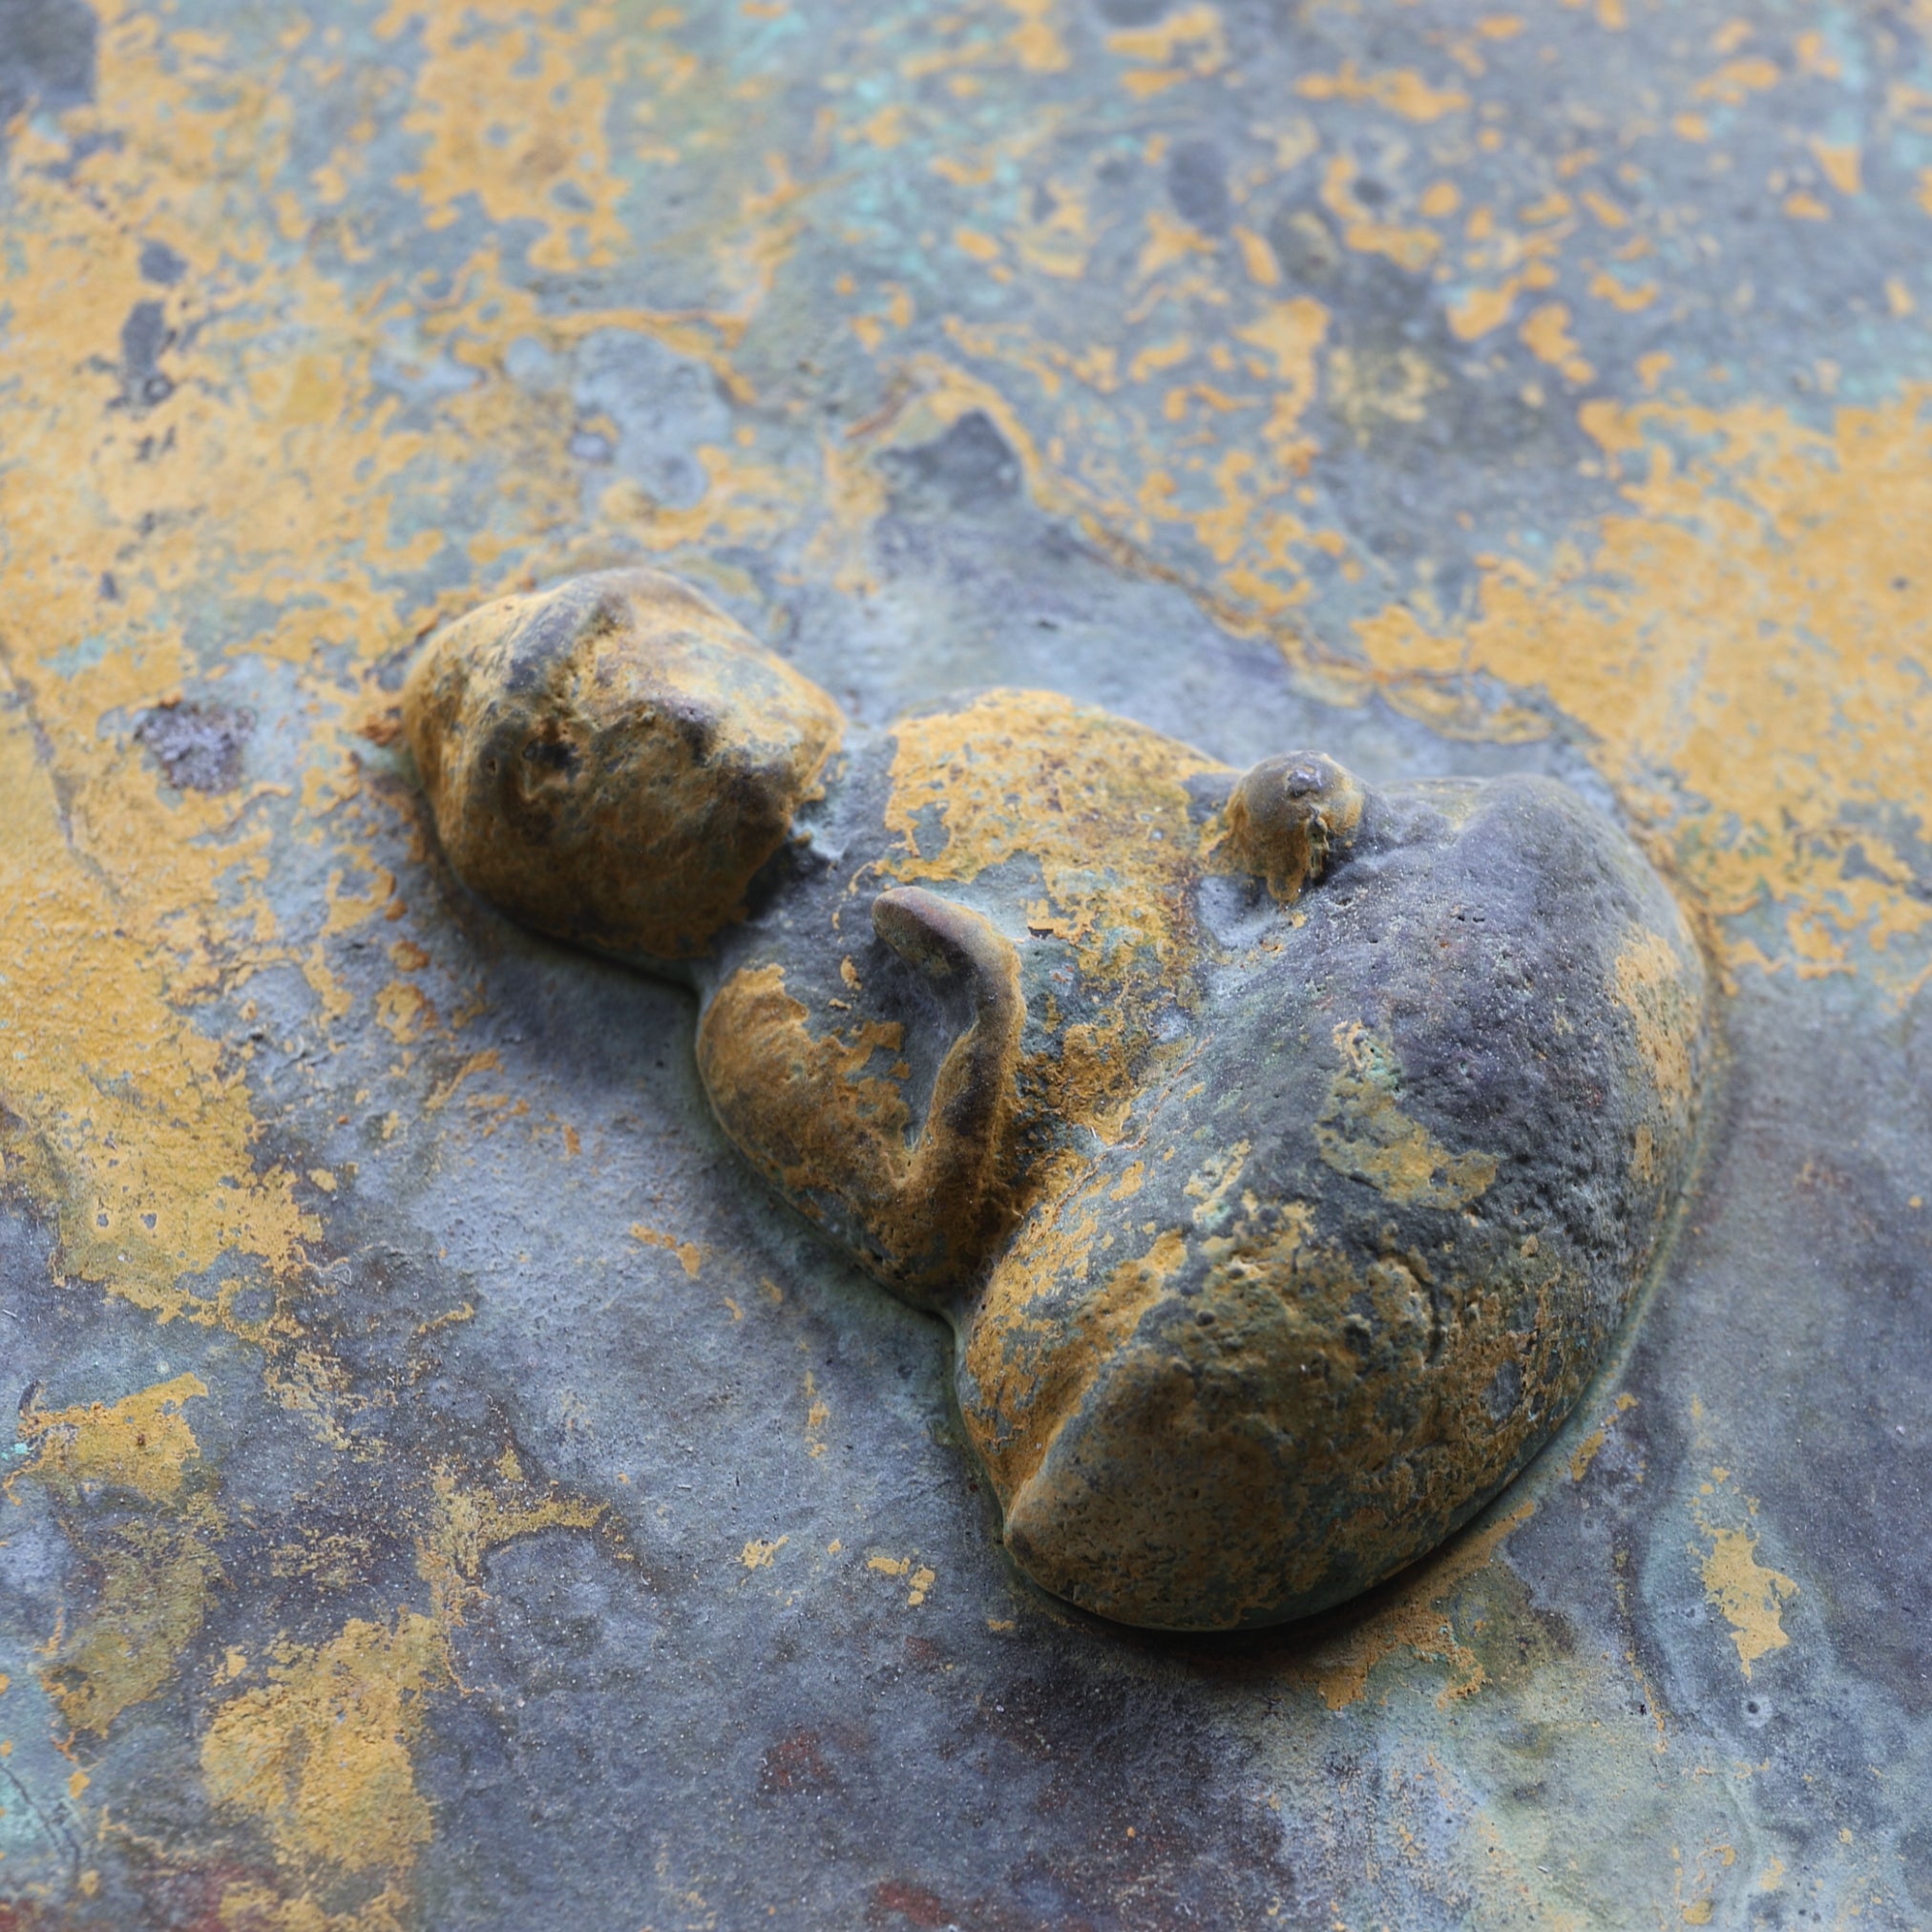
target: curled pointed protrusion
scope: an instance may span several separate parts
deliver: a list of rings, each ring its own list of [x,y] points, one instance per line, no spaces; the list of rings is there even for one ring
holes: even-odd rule
[[[1265,880],[1276,900],[1292,904],[1305,887],[1317,883],[1352,844],[1361,819],[1366,793],[1363,784],[1333,758],[1319,752],[1296,752],[1262,760],[1239,779],[1226,808],[1228,836],[1225,850],[1237,864]]]
[[[909,1146],[905,1102],[894,1082],[866,1074],[871,1040],[854,1051],[834,1033],[812,1034],[805,1006],[787,993],[783,966],[771,963],[736,972],[718,989],[700,1023],[697,1064],[724,1128],[758,1167],[848,1246],[870,1270],[914,1306],[936,1310],[979,1271],[1011,1230],[1019,1069],[1026,1013],[1018,950],[978,911],[918,887],[899,887],[880,893],[872,907],[876,936],[942,996],[957,1030],[939,1063],[922,1124]]]
[[[970,1000],[970,1024],[950,1050],[935,1083],[932,1113],[941,1131],[929,1157],[934,1198],[956,1200],[969,1218],[982,1215],[982,1203],[1000,1187],[1009,1148],[1016,1079],[1026,1012],[1017,951],[979,913],[915,886],[883,892],[872,903],[872,923],[878,937],[935,985],[958,984]]]

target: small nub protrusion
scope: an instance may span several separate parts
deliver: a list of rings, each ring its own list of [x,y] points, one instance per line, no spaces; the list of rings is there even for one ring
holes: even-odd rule
[[[1263,760],[1240,778],[1226,807],[1228,836],[1226,851],[1246,869],[1265,880],[1276,900],[1291,904],[1306,886],[1314,884],[1346,853],[1360,822],[1366,793],[1361,782],[1332,757],[1316,752],[1297,752]]]

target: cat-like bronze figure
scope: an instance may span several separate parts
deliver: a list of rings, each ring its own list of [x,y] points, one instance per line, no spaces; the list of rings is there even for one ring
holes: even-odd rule
[[[1227,1628],[1295,1618],[1359,1592],[1438,1544],[1520,1471],[1579,1397],[1643,1280],[1686,1175],[1706,1046],[1705,973],[1677,904],[1629,839],[1564,787],[1536,777],[1365,785],[1324,755],[1295,751],[1241,773],[1156,731],[1046,692],[989,691],[869,731],[689,586],[642,570],[606,573],[484,605],[429,640],[405,688],[405,724],[445,852],[463,880],[525,924],[694,987],[699,1070],[724,1129],[772,1186],[892,1291],[953,1325],[960,1414],[998,1499],[1011,1555],[1044,1587],[1112,1619],[1166,1628]]]

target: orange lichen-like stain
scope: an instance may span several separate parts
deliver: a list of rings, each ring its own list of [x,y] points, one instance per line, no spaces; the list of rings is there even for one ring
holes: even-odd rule
[[[1772,1649],[1782,1648],[1790,1641],[1781,1624],[1781,1605],[1798,1590],[1794,1580],[1756,1562],[1757,1538],[1738,1526],[1716,1526],[1706,1529],[1712,1547],[1701,1563],[1701,1574],[1708,1596],[1729,1624],[1743,1675],[1750,1680],[1753,1663]]]
[[[1900,834],[1932,826],[1932,766],[1921,753],[1932,727],[1932,691],[1923,675],[1928,620],[1918,588],[1932,582],[1932,473],[1923,461],[1925,389],[1838,413],[1830,430],[1807,429],[1779,408],[1754,403],[1721,411],[1649,402],[1592,418],[1628,469],[1648,454],[1647,472],[1624,485],[1629,510],[1605,519],[1572,562],[1541,573],[1499,562],[1483,575],[1475,615],[1462,625],[1428,626],[1410,606],[1393,607],[1358,627],[1376,683],[1396,703],[1453,733],[1537,736],[1549,727],[1533,710],[1481,705],[1463,680],[1483,675],[1546,700],[1587,729],[1586,749],[1670,853],[1678,878],[1715,914],[1737,923],[1718,929],[1730,960],[1809,976],[1860,969],[1902,997],[1926,977],[1932,912],[1913,889],[1913,866]]]
[[[1129,61],[1149,64],[1169,63],[1175,74],[1213,75],[1225,66],[1228,57],[1225,28],[1218,8],[1203,0],[1178,10],[1152,25],[1108,34],[1106,44],[1110,51]],[[1147,91],[1135,85],[1135,75],[1126,76],[1130,92]]]
[[[1369,1182],[1391,1200],[1403,1205],[1461,1208],[1480,1195],[1496,1177],[1496,1158],[1478,1151],[1453,1155],[1398,1106],[1399,1074],[1392,1041],[1353,1021],[1336,1026],[1334,1038],[1344,1063],[1332,1083],[1330,1102],[1318,1119],[1315,1133],[1322,1159],[1339,1173]]]
[[[1541,305],[1524,321],[1521,332],[1523,342],[1539,359],[1560,369],[1566,377],[1575,382],[1589,382],[1595,370],[1579,353],[1575,339],[1570,333],[1570,310],[1562,302]]]
[[[1382,255],[1412,272],[1423,271],[1441,249],[1440,237],[1427,227],[1405,227],[1377,219],[1354,192],[1357,167],[1348,156],[1332,155],[1325,168],[1321,192],[1323,203],[1341,224],[1343,244],[1357,251]]]
[[[724,1007],[707,1031],[704,1063],[707,1084],[722,1106],[729,1107],[740,1069],[762,1084],[772,1066],[797,1067],[793,1079],[776,1087],[776,1093],[799,1092],[801,1110],[796,1117],[767,1124],[778,1184],[790,1188],[809,1187],[817,1177],[808,1151],[819,1135],[818,1108],[832,1109],[832,1137],[854,1150],[854,1166],[903,1166],[905,1133],[911,1119],[901,1084],[890,1072],[869,1072],[881,1054],[898,1059],[904,1033],[898,1022],[865,1021],[848,1030],[812,1033],[808,1009],[786,992],[784,968],[774,963],[737,975],[719,997]]]
[[[892,1558],[881,1555],[875,1555],[868,1559],[867,1567],[877,1574],[895,1579],[905,1579],[909,1586],[907,1607],[917,1607],[925,1602],[932,1586],[936,1580],[936,1572],[928,1564],[916,1564],[914,1558]]]
[[[899,722],[885,823],[905,844],[892,870],[901,879],[969,881],[999,864],[1021,858],[1039,865],[1057,929],[1090,970],[1120,970],[1130,956],[1144,955],[1162,977],[1178,977],[1188,921],[1184,892],[1198,862],[1198,837],[1189,822],[1186,779],[1222,766],[1170,738],[1051,693],[998,691],[958,708]],[[934,856],[922,851],[916,820],[928,808],[935,809],[947,838]]]
[[[222,1571],[213,1546],[224,1524],[182,1406],[209,1394],[199,1376],[183,1375],[109,1404],[95,1403],[55,1411],[29,1410],[22,1415],[22,1438],[39,1451],[21,1475],[43,1484],[71,1535],[89,1556],[99,1579],[98,1595],[59,1644],[42,1682],[73,1731],[105,1733],[124,1711],[158,1694],[202,1624]]]
[[[1631,1017],[1637,1044],[1652,1076],[1660,1104],[1673,1120],[1687,1121],[1695,1096],[1690,1035],[1685,1024],[1685,986],[1681,960],[1668,940],[1652,931],[1633,931],[1615,960],[1611,994]]]
[[[445,1633],[434,1618],[405,1610],[390,1626],[351,1619],[335,1637],[312,1649],[293,1646],[269,1669],[269,1683],[232,1698],[218,1710],[201,1744],[201,1771],[212,1798],[260,1822],[282,1864],[301,1880],[314,1881],[363,1872],[406,1873],[431,1834],[431,1809],[415,1783],[410,1748],[423,1721],[423,1701],[431,1690],[453,1687]]]
[[[595,1530],[604,1522],[604,1507],[530,1479],[514,1448],[506,1448],[485,1480],[470,1481],[450,1465],[433,1470],[416,1539],[416,1570],[429,1589],[430,1610],[401,1609],[388,1624],[352,1618],[332,1640],[311,1648],[282,1642],[271,1647],[267,1683],[236,1694],[218,1708],[200,1744],[201,1772],[212,1799],[254,1820],[264,1832],[280,1868],[280,1888],[243,1883],[229,1887],[222,1905],[239,1922],[267,1922],[298,1932],[325,1923],[340,1932],[394,1932],[412,1908],[410,1874],[434,1825],[431,1809],[416,1784],[413,1758],[428,1695],[456,1688],[450,1635],[483,1598],[484,1559],[512,1540],[554,1530]],[[381,1879],[381,1890],[346,1920],[322,1916],[316,1900],[356,1877]],[[369,1551],[360,1547],[339,1562],[326,1550],[277,1567],[280,1575],[334,1563],[338,1589],[366,1572]],[[233,1650],[223,1682],[245,1674],[247,1657]]]
[[[634,1223],[629,1229],[632,1238],[646,1246],[663,1249],[674,1254],[688,1276],[696,1278],[702,1267],[704,1250],[697,1244],[688,1240],[681,1241],[672,1235],[650,1228],[640,1223]]]
[[[885,824],[904,844],[890,865],[899,879],[965,882],[1016,861],[1038,870],[1047,895],[1027,914],[1032,932],[1064,943],[1082,976],[1110,990],[1105,1018],[1066,1027],[1052,1050],[1030,1056],[1019,1070],[1035,1114],[1113,1138],[1145,1071],[1151,1007],[1160,999],[1192,1000],[1190,886],[1200,865],[1203,834],[1190,821],[1186,779],[1223,767],[1174,740],[1048,692],[992,692],[956,710],[899,722]],[[945,841],[931,856],[921,847],[918,820],[935,811]],[[1056,1186],[1050,1163],[1030,1181],[1028,1199]]]
[[[224,1250],[252,1251],[281,1269],[299,1259],[305,1228],[285,1170],[258,1175],[252,1154],[254,1129],[245,1091],[220,1075],[219,1044],[182,1025],[168,997],[174,976],[158,943],[170,897],[187,882],[164,877],[117,888],[113,873],[76,847],[73,811],[62,812],[51,775],[35,751],[31,710],[0,712],[0,783],[9,800],[8,835],[0,841],[0,949],[9,964],[0,985],[0,1036],[11,1048],[0,1070],[0,1093],[16,1120],[0,1140],[33,1170],[59,1215],[62,1264],[74,1274],[101,1281],[157,1315],[219,1320],[220,1304],[198,1301],[177,1286],[181,1276],[211,1266]]]
[[[1051,22],[1057,0],[1002,0],[1006,10],[1019,18],[1008,42],[1021,68],[1033,74],[1053,74],[1062,72],[1072,65],[1070,52]]]
[[[123,1712],[164,1691],[184,1650],[200,1631],[224,1572],[211,1543],[221,1518],[205,1501],[200,1507],[127,1523],[105,1536],[76,1532],[76,1541],[93,1556],[99,1577],[99,1592],[89,1613],[61,1646],[55,1661],[43,1674],[45,1689],[74,1731],[106,1733]]]
[[[1460,341],[1474,341],[1494,330],[1508,320],[1521,284],[1513,280],[1497,288],[1475,288],[1449,309],[1448,320],[1451,330]]]
[[[1373,102],[1411,121],[1427,124],[1469,108],[1471,96],[1458,89],[1435,89],[1413,69],[1394,69],[1363,73],[1354,62],[1345,62],[1337,73],[1307,74],[1296,85],[1296,92],[1308,99]]]
[[[1754,1665],[1770,1652],[1785,1648],[1791,1642],[1782,1623],[1783,1606],[1800,1592],[1796,1581],[1758,1561],[1759,1538],[1749,1525],[1756,1511],[1755,1500],[1739,1496],[1730,1481],[1730,1472],[1719,1467],[1700,1489],[1705,1501],[1693,1505],[1692,1518],[1710,1546],[1699,1554],[1700,1574],[1708,1601],[1727,1624],[1744,1679],[1751,1681]]]
[[[1043,1084],[1046,1105],[1060,1118],[1105,1130],[1133,1092],[1147,1001],[1162,991],[1186,998],[1192,923],[1186,890],[1200,863],[1200,830],[1190,823],[1186,780],[1222,767],[1183,743],[1047,692],[991,692],[957,710],[899,721],[885,823],[905,844],[890,867],[899,879],[968,881],[1017,861],[1037,868],[1048,896],[1030,920],[1067,944],[1082,975],[1113,990],[1107,1025],[1066,1032],[1058,1054],[1028,1062],[1028,1077]],[[920,850],[917,818],[936,810],[946,840],[933,857]]]
[[[587,1530],[596,1528],[603,1519],[604,1506],[527,1480],[513,1452],[506,1451],[493,1483],[465,1483],[452,1467],[438,1467],[430,1481],[433,1505],[427,1526],[417,1541],[417,1572],[430,1585],[437,1613],[446,1623],[462,1621],[466,1606],[477,1596],[477,1582],[486,1554],[516,1539],[553,1529]]]
[[[189,1400],[207,1398],[209,1390],[198,1376],[186,1373],[109,1404],[94,1403],[56,1411],[28,1410],[22,1416],[22,1439],[39,1445],[31,1472],[69,1501],[100,1486],[126,1491],[151,1504],[177,1502],[201,1451],[182,1409]]]
[[[1627,1392],[1620,1394],[1613,1409],[1604,1421],[1587,1434],[1572,1457],[1569,1467],[1572,1482],[1581,1482],[1607,1440],[1609,1433],[1619,1417],[1637,1404],[1638,1398]]]
[[[496,18],[488,7],[445,4],[422,9],[399,0],[377,32],[388,38],[411,20],[420,25],[425,60],[404,127],[422,138],[420,166],[394,184],[415,195],[429,229],[443,228],[457,220],[461,203],[472,197],[494,224],[527,221],[539,225],[530,260],[540,268],[566,272],[609,264],[628,240],[616,208],[623,184],[612,169],[605,134],[614,86],[629,67],[627,38],[615,32],[616,8],[573,0],[533,0],[513,18]],[[584,59],[580,51],[601,42],[597,58]]]

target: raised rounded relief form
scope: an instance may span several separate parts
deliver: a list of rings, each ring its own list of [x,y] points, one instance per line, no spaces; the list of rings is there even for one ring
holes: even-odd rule
[[[486,604],[430,640],[405,690],[405,722],[446,853],[462,878],[517,920],[696,987],[699,1069],[724,1129],[774,1187],[897,1294],[953,1324],[960,1414],[1000,1503],[1008,1549],[1039,1584],[1089,1609],[1138,1626],[1206,1630],[1272,1623],[1323,1608],[1372,1586],[1448,1536],[1521,1469],[1578,1399],[1643,1279],[1686,1174],[1706,1042],[1704,968],[1675,901],[1628,838],[1560,784],[1533,776],[1367,785],[1322,753],[1291,752],[1240,773],[1158,732],[1048,692],[993,690],[861,732],[833,702],[685,584],[635,569]]]

